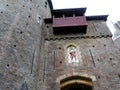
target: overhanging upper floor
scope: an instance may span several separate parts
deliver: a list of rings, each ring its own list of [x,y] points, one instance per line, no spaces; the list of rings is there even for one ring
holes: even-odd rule
[[[46,24],[47,23],[51,23],[52,31],[50,32],[53,32],[53,35],[58,35],[75,34],[75,35],[77,34],[82,35],[80,34],[85,35],[96,35],[94,36],[101,35],[111,35],[111,34],[105,23],[105,22],[107,19],[108,15],[104,15],[88,16],[83,15],[85,14],[85,10],[87,9],[83,8],[76,8],[78,9],[74,8],[76,9],[66,9],[52,10],[52,16],[54,17],[47,19],[45,19]]]
[[[86,33],[87,27],[86,17],[84,16],[86,9],[87,8],[76,8],[74,9],[64,9],[54,10],[52,11],[53,19],[53,30],[54,34],[69,34],[73,33],[71,34],[80,33]]]

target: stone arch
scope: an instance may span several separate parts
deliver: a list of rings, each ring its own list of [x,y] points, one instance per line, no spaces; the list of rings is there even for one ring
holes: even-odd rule
[[[70,76],[65,78],[61,80],[60,81],[60,90],[93,90],[93,88],[92,79],[87,77],[76,75],[72,76]]]
[[[70,43],[66,45],[65,48],[67,48],[71,46],[76,47],[78,49],[80,48],[74,43]]]

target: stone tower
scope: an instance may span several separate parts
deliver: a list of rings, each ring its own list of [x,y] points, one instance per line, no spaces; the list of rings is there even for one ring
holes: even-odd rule
[[[114,22],[110,19],[108,19],[107,22],[109,28],[111,29],[113,37],[112,35],[112,37],[114,41],[115,45],[118,49],[120,49],[120,45],[119,47],[120,41],[120,21]]]
[[[0,3],[0,90],[120,90],[120,72],[119,67],[120,61],[120,51],[116,48],[112,39],[112,35],[106,25],[105,20],[107,19],[107,15],[93,16],[85,16],[86,8],[64,9],[53,10],[51,1],[49,0],[1,0]]]
[[[47,31],[45,39],[44,69],[45,69],[44,80],[45,90],[98,90],[119,90],[120,88],[120,72],[119,68],[120,60],[119,56],[120,52],[116,47],[112,39],[112,36],[107,26],[105,21],[107,20],[107,15],[93,16],[85,16],[85,14],[86,8],[76,8],[74,9],[64,9],[52,10],[52,18],[49,18],[45,19],[46,27],[46,31]]]
[[[44,18],[51,18],[51,13],[52,5],[50,0],[0,0],[0,90],[44,90],[43,87],[43,71],[44,69],[43,64],[44,60],[43,59],[44,55],[42,51],[44,51],[43,45],[44,43],[44,34],[43,34],[45,30],[44,22]]]

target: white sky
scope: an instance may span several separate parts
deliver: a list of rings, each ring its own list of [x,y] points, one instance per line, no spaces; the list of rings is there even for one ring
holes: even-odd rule
[[[107,15],[105,14],[111,15],[111,18],[114,17],[114,20],[119,18],[120,21],[120,9],[119,11],[120,7],[120,3],[119,3],[120,1],[118,0],[52,0],[53,5],[54,9],[58,9],[69,8],[74,8],[87,7],[86,13],[87,17],[89,15]]]

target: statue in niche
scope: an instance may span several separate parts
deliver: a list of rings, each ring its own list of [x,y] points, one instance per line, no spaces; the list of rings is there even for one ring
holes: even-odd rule
[[[68,54],[68,62],[70,63],[74,62],[78,62],[78,55],[76,47],[72,46],[71,46],[67,48]]]

